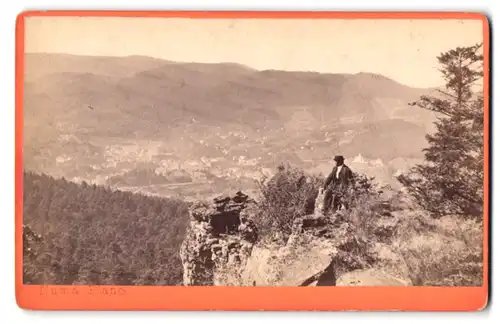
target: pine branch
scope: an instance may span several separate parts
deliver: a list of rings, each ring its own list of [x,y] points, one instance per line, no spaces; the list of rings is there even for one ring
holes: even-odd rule
[[[439,89],[437,89],[438,92],[454,100],[457,100],[457,96],[455,96],[449,93]]]

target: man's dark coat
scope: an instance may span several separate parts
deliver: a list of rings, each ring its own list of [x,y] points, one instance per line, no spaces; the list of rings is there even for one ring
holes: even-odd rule
[[[344,191],[354,184],[354,179],[353,174],[350,168],[346,165],[342,165],[342,169],[340,171],[338,180],[336,177],[337,170],[337,166],[334,167],[332,171],[326,179],[324,185],[324,189],[332,189],[336,191]]]

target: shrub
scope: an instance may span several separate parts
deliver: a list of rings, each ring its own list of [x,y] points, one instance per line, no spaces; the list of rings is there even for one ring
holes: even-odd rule
[[[292,167],[289,165],[283,164],[277,167],[277,173],[269,180],[265,178],[260,182],[260,188],[259,211],[254,220],[259,228],[259,232],[266,238],[269,234],[281,240],[285,241],[291,233],[293,221],[297,218],[314,212],[315,203],[319,190],[323,185],[324,181],[324,177],[314,174],[310,175],[298,168]],[[370,208],[366,203],[377,201],[381,193],[381,188],[374,182],[374,178],[367,177],[366,175],[354,173],[354,190],[349,193],[347,198],[349,201],[350,208],[356,212],[362,209]]]
[[[293,222],[296,218],[314,212],[314,202],[317,196],[319,188],[322,184],[322,178],[318,175],[307,175],[303,170],[282,164],[277,168],[277,172],[271,179],[263,178],[259,184],[260,193],[259,202],[259,211],[254,220],[259,229],[259,231],[264,238],[272,234],[275,236],[281,236],[281,239],[286,240],[291,233]]]

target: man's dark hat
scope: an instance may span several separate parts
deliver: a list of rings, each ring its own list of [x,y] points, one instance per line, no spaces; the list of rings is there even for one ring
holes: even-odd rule
[[[334,161],[344,161],[344,157],[340,155],[336,155],[334,158]]]

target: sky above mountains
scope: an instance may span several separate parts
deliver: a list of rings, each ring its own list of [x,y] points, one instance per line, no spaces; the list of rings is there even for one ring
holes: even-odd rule
[[[295,71],[310,71],[336,73],[348,73],[369,72],[381,74],[407,85],[417,87],[430,87],[443,85],[435,57],[441,53],[457,46],[466,46],[483,41],[481,20],[335,20],[317,19],[313,20],[263,19],[210,19],[124,18],[34,17],[26,18],[26,52],[45,52],[103,56],[118,56],[143,55],[175,61],[208,63],[233,62],[261,70],[269,69]]]

